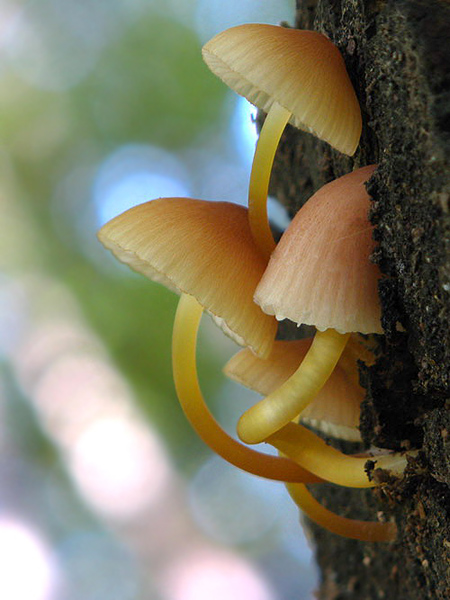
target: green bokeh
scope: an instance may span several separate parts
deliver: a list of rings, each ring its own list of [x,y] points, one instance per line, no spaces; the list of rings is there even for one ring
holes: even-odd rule
[[[122,144],[130,140],[158,144],[164,147],[174,149],[192,142],[202,129],[218,119],[225,88],[211,74],[201,60],[201,46],[195,34],[189,29],[176,22],[164,19],[156,15],[149,15],[131,28],[109,51],[105,52],[96,70],[76,91],[72,99],[79,124],[106,144]]]
[[[169,292],[137,276],[130,276],[99,270],[98,263],[90,259],[88,247],[96,244],[92,187],[98,167],[109,154],[124,145],[135,143],[153,144],[172,151],[185,150],[221,117],[226,89],[205,67],[201,58],[201,45],[193,31],[187,27],[149,11],[140,19],[126,26],[123,32],[104,48],[94,70],[76,86],[65,91],[45,91],[22,81],[13,71],[3,72],[4,86],[0,96],[0,110],[9,117],[0,121],[0,134],[5,143],[15,182],[14,201],[21,205],[33,225],[33,233],[40,242],[28,268],[43,268],[74,291],[89,322],[106,344],[118,368],[135,389],[140,406],[169,444],[177,461],[181,463],[188,445],[194,454],[207,451],[187,424],[178,405],[173,387],[170,360],[171,333],[177,298]],[[211,373],[204,382],[205,393],[214,392],[220,380],[220,368],[215,357],[210,353],[199,358],[201,373]],[[78,173],[78,180],[67,208],[61,189],[65,179]],[[79,231],[84,218],[88,243],[84,244]]]

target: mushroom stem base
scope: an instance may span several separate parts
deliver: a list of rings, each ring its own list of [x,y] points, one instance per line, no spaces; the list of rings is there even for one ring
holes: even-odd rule
[[[372,457],[358,457],[346,455],[334,448],[328,445],[320,438],[311,431],[299,424],[289,423],[266,440],[281,452],[306,469],[324,480],[344,487],[361,488],[375,487],[377,483],[369,478],[366,471],[366,465],[369,460],[375,463],[375,469],[389,470],[392,475],[401,476],[407,464],[407,454],[393,453]]]
[[[201,306],[193,296],[182,294],[179,303],[174,323],[172,352],[174,381],[179,400],[185,414],[194,429],[203,441],[213,450],[230,463],[250,473],[271,479],[289,482],[316,482],[321,480],[287,458],[269,455],[259,452],[245,446],[227,434],[216,421],[206,405],[199,386],[196,364],[196,352],[197,334],[203,310]]]
[[[249,222],[253,237],[264,256],[268,259],[275,248],[275,244],[269,224],[267,213],[267,200],[270,177],[275,154],[283,131],[292,113],[274,101],[268,113],[260,133],[256,148],[250,177],[248,205],[249,209]]]

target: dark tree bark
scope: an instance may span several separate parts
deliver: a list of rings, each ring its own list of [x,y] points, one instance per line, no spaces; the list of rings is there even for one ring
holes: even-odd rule
[[[282,139],[272,177],[271,191],[293,213],[323,184],[364,164],[379,163],[379,169],[368,186],[373,200],[371,216],[379,246],[374,257],[385,275],[379,286],[385,335],[378,338],[379,355],[374,367],[361,366],[361,379],[367,391],[361,414],[361,427],[365,444],[394,449],[421,448],[418,460],[412,461],[403,482],[388,482],[381,490],[360,492],[322,484],[314,493],[336,513],[356,518],[395,517],[399,530],[398,540],[391,544],[361,543],[340,538],[310,525],[323,578],[317,597],[321,599],[450,599],[450,410],[450,143],[450,2],[445,0],[298,0],[297,27],[321,30],[341,49],[363,111],[363,131],[360,147],[353,158],[345,157],[311,136],[288,127]]]

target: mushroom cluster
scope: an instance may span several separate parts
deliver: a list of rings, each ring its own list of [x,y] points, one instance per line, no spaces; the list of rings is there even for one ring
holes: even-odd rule
[[[370,259],[374,244],[368,214],[370,199],[364,186],[377,165],[362,167],[322,187],[300,210],[276,246],[268,223],[266,203],[272,164],[281,133],[288,122],[315,135],[350,156],[356,151],[361,131],[361,111],[339,50],[324,34],[253,23],[225,30],[206,44],[202,53],[207,64],[226,84],[268,114],[258,140],[250,178],[248,209],[234,204],[184,198],[163,198],[138,205],[113,219],[100,230],[99,239],[116,257],[133,269],[181,294],[173,330],[173,374],[178,397],[188,419],[203,441],[231,464],[257,475],[285,482],[294,501],[310,518],[335,533],[360,540],[389,541],[396,536],[396,524],[358,521],[341,517],[320,506],[305,485],[325,481],[349,487],[371,487],[377,484],[365,473],[368,460],[400,477],[408,460],[400,453],[348,456],[325,443],[311,428],[333,437],[357,441],[360,406],[363,393],[358,381],[357,360],[371,361],[370,351],[358,341],[357,333],[382,333],[377,288],[380,273]],[[238,422],[239,441],[227,434],[209,411],[199,387],[196,365],[197,332],[203,311],[207,312],[224,332],[244,348],[225,366],[226,375],[266,396],[243,414]],[[286,319],[316,327],[314,339],[294,342],[275,341],[278,320]],[[267,455],[246,445],[266,441],[279,450],[279,456]]]

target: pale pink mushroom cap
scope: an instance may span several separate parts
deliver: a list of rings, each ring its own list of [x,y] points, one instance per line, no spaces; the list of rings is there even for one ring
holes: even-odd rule
[[[370,199],[364,185],[377,166],[371,165],[352,172],[324,186],[310,198],[297,214],[277,245],[262,279],[256,290],[255,300],[266,313],[274,315],[280,320],[287,318],[297,323],[313,325],[321,331],[332,328],[340,332],[382,333],[378,292],[378,281],[381,275],[378,267],[369,260],[375,244],[371,234],[373,229],[368,219]]]
[[[225,30],[206,43],[203,49],[203,58],[210,69],[232,89],[267,113],[275,101],[293,114],[289,122],[298,128],[310,132],[345,154],[353,155],[359,143],[362,125],[360,107],[341,54],[336,46],[323,34],[313,31],[300,30],[265,24],[245,24]]]
[[[301,414],[302,421],[331,436],[350,441],[360,441],[361,437],[358,429],[360,416],[360,405],[364,395],[364,391],[357,382],[358,376],[356,360],[351,356],[353,373],[350,373],[338,363],[332,374],[313,401]],[[247,349],[242,350],[233,356],[225,366],[224,373],[231,379],[265,396],[273,392],[292,376],[302,361],[311,346],[312,338],[294,341],[276,341],[268,358],[264,359],[259,358]]]
[[[103,245],[114,253],[116,257],[136,271],[176,292],[191,294],[216,319],[223,330],[241,344],[250,346],[254,352],[263,356],[269,353],[275,336],[277,324],[275,319],[263,313],[253,300],[254,290],[264,271],[266,263],[253,241],[248,223],[247,208],[230,203],[205,201],[187,198],[165,198],[148,202],[134,207],[113,219],[101,228],[98,236]]]

